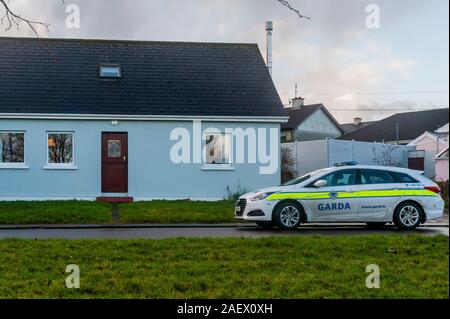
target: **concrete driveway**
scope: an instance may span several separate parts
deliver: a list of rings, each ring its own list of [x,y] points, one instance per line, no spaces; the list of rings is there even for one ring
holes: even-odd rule
[[[384,235],[409,235],[414,234],[426,236],[444,235],[449,236],[449,230],[448,225],[423,226],[413,231],[398,231],[394,226],[388,226],[384,229],[380,230],[367,230],[364,225],[307,225],[301,226],[297,231],[263,230],[252,224],[246,224],[244,225],[136,225],[111,226],[105,227],[92,225],[90,226],[49,226],[41,227],[37,226],[29,228],[13,227],[0,226],[0,239],[11,238],[34,239],[159,239],[179,237],[237,237],[256,238],[276,236],[314,236],[367,235],[375,234]]]

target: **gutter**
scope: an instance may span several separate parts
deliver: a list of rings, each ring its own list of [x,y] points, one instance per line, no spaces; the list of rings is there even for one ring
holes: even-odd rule
[[[264,123],[286,123],[289,118],[285,116],[183,116],[161,115],[119,115],[97,114],[52,114],[38,113],[34,114],[30,113],[0,113],[0,119],[34,119],[57,120],[115,120],[138,121],[192,121],[196,120],[200,121],[223,122],[241,122]]]

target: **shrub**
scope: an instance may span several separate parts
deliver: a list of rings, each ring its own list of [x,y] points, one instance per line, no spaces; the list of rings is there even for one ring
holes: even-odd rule
[[[228,186],[226,187],[227,193],[227,200],[231,200],[235,201],[238,200],[239,197],[245,194],[250,192],[251,191],[247,188],[243,187],[242,186],[239,181],[238,181],[236,190],[231,190],[230,186]]]
[[[281,150],[281,179],[283,183],[293,179],[294,178],[296,173],[295,168],[295,160],[291,149],[287,147],[282,147]]]

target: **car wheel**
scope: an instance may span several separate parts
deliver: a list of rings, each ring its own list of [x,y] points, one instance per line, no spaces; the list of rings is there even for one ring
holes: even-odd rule
[[[267,221],[259,221],[255,223],[260,227],[264,229],[272,229],[274,226],[273,222]]]
[[[286,230],[292,230],[297,228],[300,224],[302,220],[302,210],[298,205],[293,202],[288,202],[282,203],[276,208],[274,215],[274,220],[279,228]]]
[[[386,223],[382,222],[367,222],[366,224],[368,229],[383,229],[385,227]]]
[[[412,230],[416,228],[420,225],[421,221],[421,209],[419,205],[415,203],[410,202],[406,202],[399,205],[396,210],[394,216],[394,222],[396,226],[400,229],[405,230]]]

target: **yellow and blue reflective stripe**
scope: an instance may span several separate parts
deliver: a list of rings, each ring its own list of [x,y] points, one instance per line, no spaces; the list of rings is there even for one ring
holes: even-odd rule
[[[267,197],[266,200],[272,201],[277,200],[291,199],[304,200],[314,200],[354,198],[376,198],[393,197],[410,196],[408,197],[416,196],[435,197],[439,195],[429,190],[425,189],[388,189],[384,190],[364,190],[352,192],[281,192],[273,194]]]

